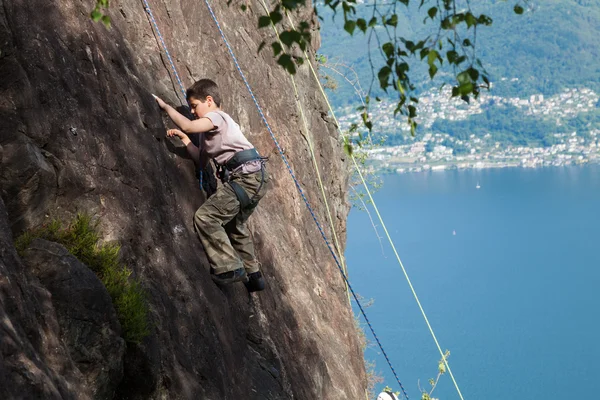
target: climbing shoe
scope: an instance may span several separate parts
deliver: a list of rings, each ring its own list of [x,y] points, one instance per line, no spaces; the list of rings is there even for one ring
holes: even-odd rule
[[[244,283],[246,287],[249,292],[261,291],[264,290],[265,286],[265,282],[261,272],[259,271],[252,273],[248,274],[248,280]]]
[[[219,274],[212,274],[211,276],[214,282],[220,285],[224,285],[247,280],[247,276],[244,267],[234,270]]]

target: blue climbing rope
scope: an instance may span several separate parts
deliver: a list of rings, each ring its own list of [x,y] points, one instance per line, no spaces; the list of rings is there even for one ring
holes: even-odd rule
[[[289,163],[266,118],[262,109],[253,92],[221,27],[208,0],[204,0],[212,17],[242,79],[272,139],[275,144],[282,159],[298,190],[320,233],[335,261],[336,265],[348,287],[377,344],[401,389],[404,397],[408,400],[409,398],[393,366],[364,310],[343,269],[325,233],[303,191]],[[147,0],[143,0],[144,6],[156,31],[162,45],[163,49],[166,53],[178,82],[185,97],[185,91],[176,70],[155,20]]]
[[[229,43],[226,38],[220,25],[208,0],[204,0],[208,9],[230,54],[239,73],[242,78],[247,89],[254,103],[258,110],[260,115],[286,166],[295,184],[319,231],[335,261],[338,268],[361,312],[368,325],[370,330],[396,379],[406,399],[409,399],[394,369],[388,356],[380,342],[356,294],[352,288],[348,279],[343,271],[343,269],[317,218],[304,193],[274,134],[242,70]]]
[[[174,75],[178,83],[182,93],[184,100],[186,97],[186,91],[177,71],[175,65],[167,48],[163,38],[161,34],[155,19],[147,0],[143,0],[144,8],[147,13],[161,44],[164,51],[167,57]]]
[[[147,0],[142,0],[143,2],[145,11],[146,11],[153,26],[160,43],[167,57],[174,75],[176,79],[185,100],[186,98],[186,91],[184,86],[181,80],[171,56],[167,48],[162,35]],[[199,169],[199,186],[202,191],[203,188],[203,177],[204,171],[201,169]],[[187,107],[187,103],[181,103]]]

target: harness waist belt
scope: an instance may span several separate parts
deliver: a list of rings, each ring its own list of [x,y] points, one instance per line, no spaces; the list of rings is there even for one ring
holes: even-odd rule
[[[256,160],[261,160],[262,158],[255,148],[250,149],[237,152],[224,164],[224,167],[231,171],[233,171],[242,165],[248,162]]]

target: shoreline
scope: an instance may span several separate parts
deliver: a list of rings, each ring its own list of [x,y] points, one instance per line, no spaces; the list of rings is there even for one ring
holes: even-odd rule
[[[563,162],[559,163],[553,162],[525,163],[520,161],[508,162],[491,162],[463,163],[450,163],[428,164],[403,164],[380,166],[372,164],[368,166],[369,171],[385,174],[404,174],[424,172],[464,171],[469,170],[483,170],[509,168],[534,169],[542,169],[556,167],[579,167],[591,165],[600,165],[600,159],[594,159],[576,162]]]

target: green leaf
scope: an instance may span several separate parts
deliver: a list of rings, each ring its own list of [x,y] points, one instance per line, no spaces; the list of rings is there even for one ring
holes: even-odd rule
[[[344,25],[344,30],[345,30],[351,35],[352,35],[356,27],[356,22],[353,20],[347,20]]]
[[[370,27],[374,27],[377,23],[377,19],[376,17],[372,17],[369,22],[368,25]]]
[[[482,25],[488,26],[492,25],[493,19],[488,16],[483,14],[479,16],[478,20],[477,20],[479,24],[484,24]]]
[[[359,18],[358,20],[357,18],[356,24],[363,33],[366,33],[367,27],[366,21],[365,19]]]
[[[90,16],[93,21],[96,22],[100,21],[101,17],[102,19],[102,14],[97,10],[99,9],[96,9],[92,11]]]
[[[466,83],[462,83],[459,87],[459,93],[464,96],[465,95],[467,95],[473,92],[473,83],[469,82],[464,82]]]
[[[396,27],[398,23],[398,16],[395,14],[393,14],[390,18],[385,21],[385,24],[388,25]]]
[[[402,109],[402,104],[400,103],[398,103],[395,108],[393,114],[395,118],[399,112],[400,113],[403,114]]]
[[[361,117],[364,124],[365,123],[368,121],[368,114],[366,112],[362,112],[364,113],[361,113]]]
[[[409,118],[413,118],[416,117],[416,107],[413,105],[409,105],[408,108],[409,114]]]
[[[454,50],[451,50],[446,53],[447,59],[450,64],[454,64],[456,61],[458,57],[458,53]]]
[[[439,58],[439,54],[435,49],[434,51],[433,49],[429,51],[428,56],[428,63],[430,66],[434,65],[434,62]]]
[[[401,63],[397,63],[395,68],[395,72],[397,76],[401,79],[407,79],[406,72],[410,71],[409,70],[409,66],[407,62],[403,62]],[[401,84],[400,87],[402,87]]]
[[[386,56],[387,57],[389,58],[393,56],[394,52],[394,46],[391,42],[387,42],[382,45],[382,49]]]
[[[378,78],[380,82],[380,86],[383,90],[387,91],[387,87],[389,86],[389,78],[391,74],[392,70],[389,66],[384,66],[379,70],[378,74]]]
[[[429,68],[429,75],[432,80],[436,74],[438,70],[438,68],[435,64],[431,64]]]
[[[440,25],[442,29],[447,30],[452,28],[452,25],[450,20],[449,17],[447,17],[443,19]]]
[[[472,81],[476,82],[478,80],[479,76],[480,75],[478,70],[474,68],[470,67],[467,71]]]
[[[471,79],[469,74],[467,71],[463,71],[457,75],[457,79],[460,84],[462,85],[467,83],[471,83]]]
[[[344,151],[348,156],[352,156],[353,152],[353,148],[351,143],[347,142],[345,142],[344,145]]]
[[[111,24],[111,20],[109,16],[107,15],[103,15],[105,16],[102,16],[101,20],[106,27],[109,28],[110,28]]]
[[[431,7],[428,11],[428,13],[429,17],[433,20],[437,14],[438,10],[438,8],[436,7]]]
[[[520,15],[523,14],[524,10],[524,8],[518,4],[514,6],[514,11],[515,13]]]
[[[475,16],[472,13],[468,12],[465,17],[465,20],[468,28],[470,28],[472,26],[477,24],[477,20]]]

